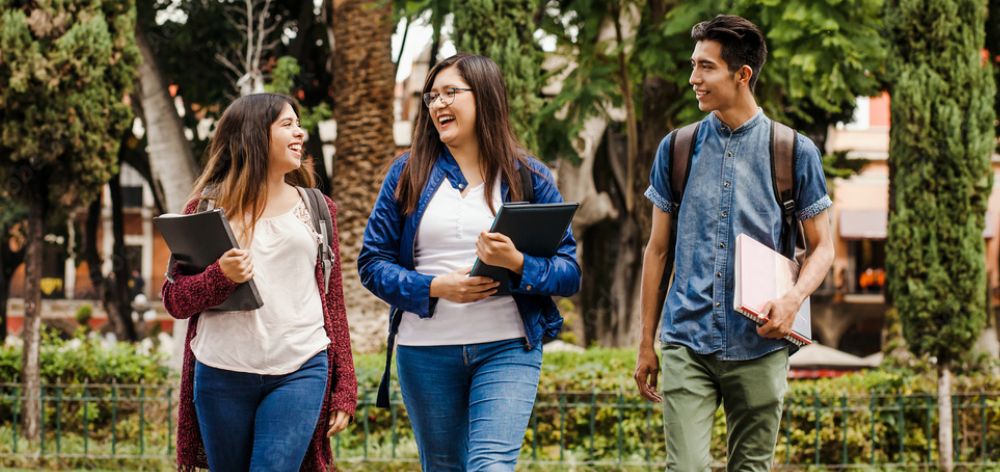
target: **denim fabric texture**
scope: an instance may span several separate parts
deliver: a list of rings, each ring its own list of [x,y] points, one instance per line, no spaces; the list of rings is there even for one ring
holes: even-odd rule
[[[399,346],[397,353],[397,370],[404,402],[414,431],[423,471],[514,471],[536,395],[542,361],[542,349],[540,343],[529,350],[524,350],[524,339],[515,339],[480,344],[437,346]]]
[[[420,197],[416,211],[404,216],[401,206],[394,196],[399,177],[409,157],[408,153],[401,156],[391,165],[369,218],[364,235],[363,246],[358,259],[359,275],[364,286],[392,307],[391,312],[406,311],[425,317],[433,316],[436,300],[429,297],[432,276],[415,272],[415,240],[420,221],[438,186],[448,184],[457,189],[464,189],[468,183],[451,153],[444,147],[434,164]],[[562,318],[551,296],[572,296],[580,287],[580,268],[576,260],[576,244],[571,229],[567,229],[555,255],[551,257],[537,257],[525,254],[523,272],[520,277],[512,277],[512,294],[524,324],[529,347],[540,344],[544,336],[555,337],[562,327]],[[530,158],[534,188],[534,203],[555,203],[563,201],[553,178],[547,167],[536,159]],[[510,201],[509,189],[505,181],[501,185],[503,201]]]
[[[668,292],[662,315],[661,340],[664,345],[677,344],[685,346],[702,355],[712,354],[723,360],[750,360],[791,345],[788,341],[763,338],[756,333],[756,324],[733,309],[735,239],[742,232],[780,253],[782,213],[774,195],[771,173],[770,148],[771,120],[760,110],[756,115],[733,131],[712,114],[704,118],[694,141],[689,178],[681,203],[674,200],[670,185],[670,135],[663,139],[657,151],[646,196],[655,206],[677,218],[677,245],[675,249],[675,278]],[[796,215],[801,221],[814,217],[833,205],[827,191],[820,152],[811,140],[800,134],[797,138],[795,160],[795,181]]]
[[[216,369],[196,361],[194,376],[194,403],[210,470],[214,472],[241,471],[266,472],[292,472],[299,471],[308,446],[316,429],[323,398],[326,392],[328,357],[324,350],[309,360],[293,373],[281,375],[263,375]]]

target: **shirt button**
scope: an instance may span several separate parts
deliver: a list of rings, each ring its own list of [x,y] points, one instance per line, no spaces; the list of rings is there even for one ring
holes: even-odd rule
[[[716,275],[717,278],[721,278],[722,277],[722,273],[721,272],[717,272]]]
[[[728,216],[728,212],[726,211],[722,211],[721,214],[722,217],[724,218]]]
[[[727,157],[731,157],[730,158],[734,157],[734,153],[730,151],[731,152],[727,152]]]
[[[529,291],[533,290],[532,289],[532,287],[530,284],[526,286],[526,290]]]
[[[725,181],[724,183],[724,187],[727,188],[729,188],[731,184],[731,182],[729,181]]]
[[[460,184],[458,185],[459,189],[464,189],[465,185],[466,184]]]
[[[720,242],[719,244],[719,248],[725,248],[725,244],[724,242]]]
[[[716,302],[715,305],[715,307],[719,307],[721,306],[721,302]]]

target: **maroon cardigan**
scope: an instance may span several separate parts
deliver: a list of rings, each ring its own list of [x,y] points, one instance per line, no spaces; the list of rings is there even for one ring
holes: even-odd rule
[[[199,316],[201,312],[224,301],[237,286],[225,276],[217,261],[198,274],[185,275],[172,271],[173,283],[166,281],[162,289],[163,306],[175,319],[190,319],[185,342],[180,394],[176,451],[178,470],[186,471],[208,467],[193,401],[193,378],[195,358],[191,350],[191,341],[196,335]],[[329,363],[327,391],[316,427],[301,468],[304,471],[326,471],[332,467],[332,455],[329,441],[326,436],[328,422],[332,412],[344,411],[353,416],[356,408],[357,388],[344,301],[335,204],[326,197],[332,219],[333,228],[332,249],[336,259],[330,278],[329,291],[322,299],[325,329],[331,343],[327,351]],[[322,293],[323,281],[321,264],[317,261],[315,272],[318,290]],[[187,204],[184,214],[195,212],[198,200],[193,200]]]

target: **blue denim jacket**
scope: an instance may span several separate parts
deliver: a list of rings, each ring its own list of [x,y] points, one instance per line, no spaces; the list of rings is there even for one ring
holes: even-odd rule
[[[400,204],[394,197],[396,186],[409,154],[404,154],[393,163],[386,176],[368,221],[358,262],[360,277],[364,286],[392,307],[392,318],[399,317],[404,310],[425,318],[433,316],[437,299],[432,299],[429,294],[432,276],[414,271],[415,239],[421,218],[437,188],[446,181],[455,188],[464,189],[467,182],[458,165],[446,147],[436,161],[419,199],[416,211],[409,215],[404,215]],[[570,296],[579,290],[581,270],[576,260],[576,244],[571,229],[567,229],[555,256],[546,258],[525,255],[523,274],[519,277],[512,277],[512,294],[524,324],[528,348],[541,342],[544,336],[557,336],[562,325],[562,318],[551,296]],[[534,203],[550,203],[561,202],[562,198],[547,167],[533,157],[529,162],[536,173],[532,173],[534,188]],[[509,189],[506,183],[501,183],[502,200],[509,201]]]
[[[712,354],[723,360],[747,360],[756,358],[790,345],[787,341],[768,339],[757,335],[755,323],[733,309],[735,237],[743,232],[775,250],[781,251],[781,209],[775,200],[771,175],[770,148],[770,120],[759,110],[755,116],[735,130],[731,130],[712,113],[704,119],[695,140],[688,182],[677,214],[678,202],[673,202],[669,173],[670,137],[664,138],[659,146],[651,172],[651,184],[644,195],[658,208],[678,218],[674,281],[668,292],[662,313],[661,340],[664,344],[681,344],[702,355]],[[801,220],[812,218],[833,205],[827,192],[820,152],[810,139],[798,134],[796,143],[795,174],[796,216]]]

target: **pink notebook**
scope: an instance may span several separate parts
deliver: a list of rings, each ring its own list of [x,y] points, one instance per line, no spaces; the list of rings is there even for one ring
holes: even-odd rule
[[[734,306],[736,311],[762,325],[769,319],[761,313],[768,301],[779,298],[785,294],[794,286],[799,270],[798,264],[745,234],[741,234],[736,238],[735,255],[735,277]],[[793,324],[793,332],[784,339],[799,346],[811,344],[811,322],[809,297],[801,305]]]

